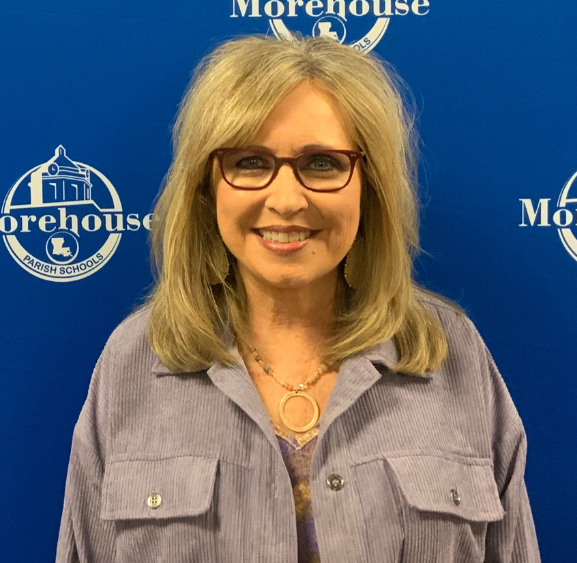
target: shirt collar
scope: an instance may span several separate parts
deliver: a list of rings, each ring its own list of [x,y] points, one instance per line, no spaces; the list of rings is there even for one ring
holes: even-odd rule
[[[388,340],[380,343],[364,350],[359,354],[374,363],[381,364],[390,369],[398,362],[398,351],[392,338]]]
[[[398,363],[399,359],[398,351],[393,339],[391,338],[376,345],[362,351],[359,355],[366,358],[374,364],[379,364],[384,366],[389,370]],[[399,372],[403,375],[421,378],[422,379],[431,379],[433,375],[429,372],[423,374],[419,374],[408,372]]]

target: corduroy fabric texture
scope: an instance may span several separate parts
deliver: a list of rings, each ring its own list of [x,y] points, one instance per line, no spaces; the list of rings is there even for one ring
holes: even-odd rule
[[[219,363],[202,372],[175,374],[162,365],[146,341],[147,310],[142,310],[126,319],[112,334],[95,368],[86,400],[74,430],[56,559],[57,563],[297,563],[297,526],[292,486],[275,431],[240,356],[230,369]],[[392,373],[388,368],[398,359],[393,341],[384,342],[344,361],[320,424],[310,467],[309,484],[320,560],[324,563],[539,563],[540,556],[524,478],[527,442],[523,426],[502,378],[475,327],[466,316],[432,297],[425,301],[438,316],[448,335],[450,354],[442,369],[426,377]],[[344,486],[334,491],[326,481],[331,474],[341,476]],[[160,495],[160,505],[149,507],[149,495]]]

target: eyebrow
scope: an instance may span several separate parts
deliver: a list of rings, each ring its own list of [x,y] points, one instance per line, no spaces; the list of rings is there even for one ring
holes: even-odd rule
[[[302,146],[296,154],[306,151],[313,150],[337,150],[336,147],[328,145],[320,144],[308,144],[303,146]],[[249,149],[253,149],[262,150],[273,153],[274,151],[268,147],[261,145],[250,145],[242,148]]]

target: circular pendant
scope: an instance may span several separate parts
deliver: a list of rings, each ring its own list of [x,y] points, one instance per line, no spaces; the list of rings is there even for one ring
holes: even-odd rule
[[[311,395],[303,391],[298,390],[287,393],[282,399],[280,403],[279,410],[280,417],[283,423],[291,430],[295,432],[305,432],[315,426],[319,418],[320,410],[317,402]],[[287,419],[284,412],[285,405],[289,399],[297,396],[301,396],[309,400],[313,406],[314,412],[312,420],[306,425],[301,427],[292,425]]]

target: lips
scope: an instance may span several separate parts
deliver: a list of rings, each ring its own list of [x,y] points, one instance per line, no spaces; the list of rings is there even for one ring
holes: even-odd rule
[[[307,246],[314,237],[313,233],[308,239],[292,242],[281,242],[268,240],[258,234],[258,232],[254,232],[257,237],[257,240],[260,245],[269,251],[279,256],[288,256],[297,253]]]
[[[280,241],[273,241],[270,239],[265,239],[260,232],[265,231],[287,234],[294,233],[308,232],[310,234],[303,240],[309,240],[315,237],[316,234],[321,231],[315,230],[299,230],[283,231],[279,231],[275,229],[252,229],[253,232],[258,235],[261,239],[278,244],[292,244],[288,241],[284,242]],[[294,242],[300,242],[298,241],[291,241]]]
[[[285,232],[289,233],[292,232],[300,232],[307,231],[314,232],[314,229],[306,227],[294,225],[271,225],[269,226],[265,226],[257,228],[257,230],[271,231],[280,232]]]

